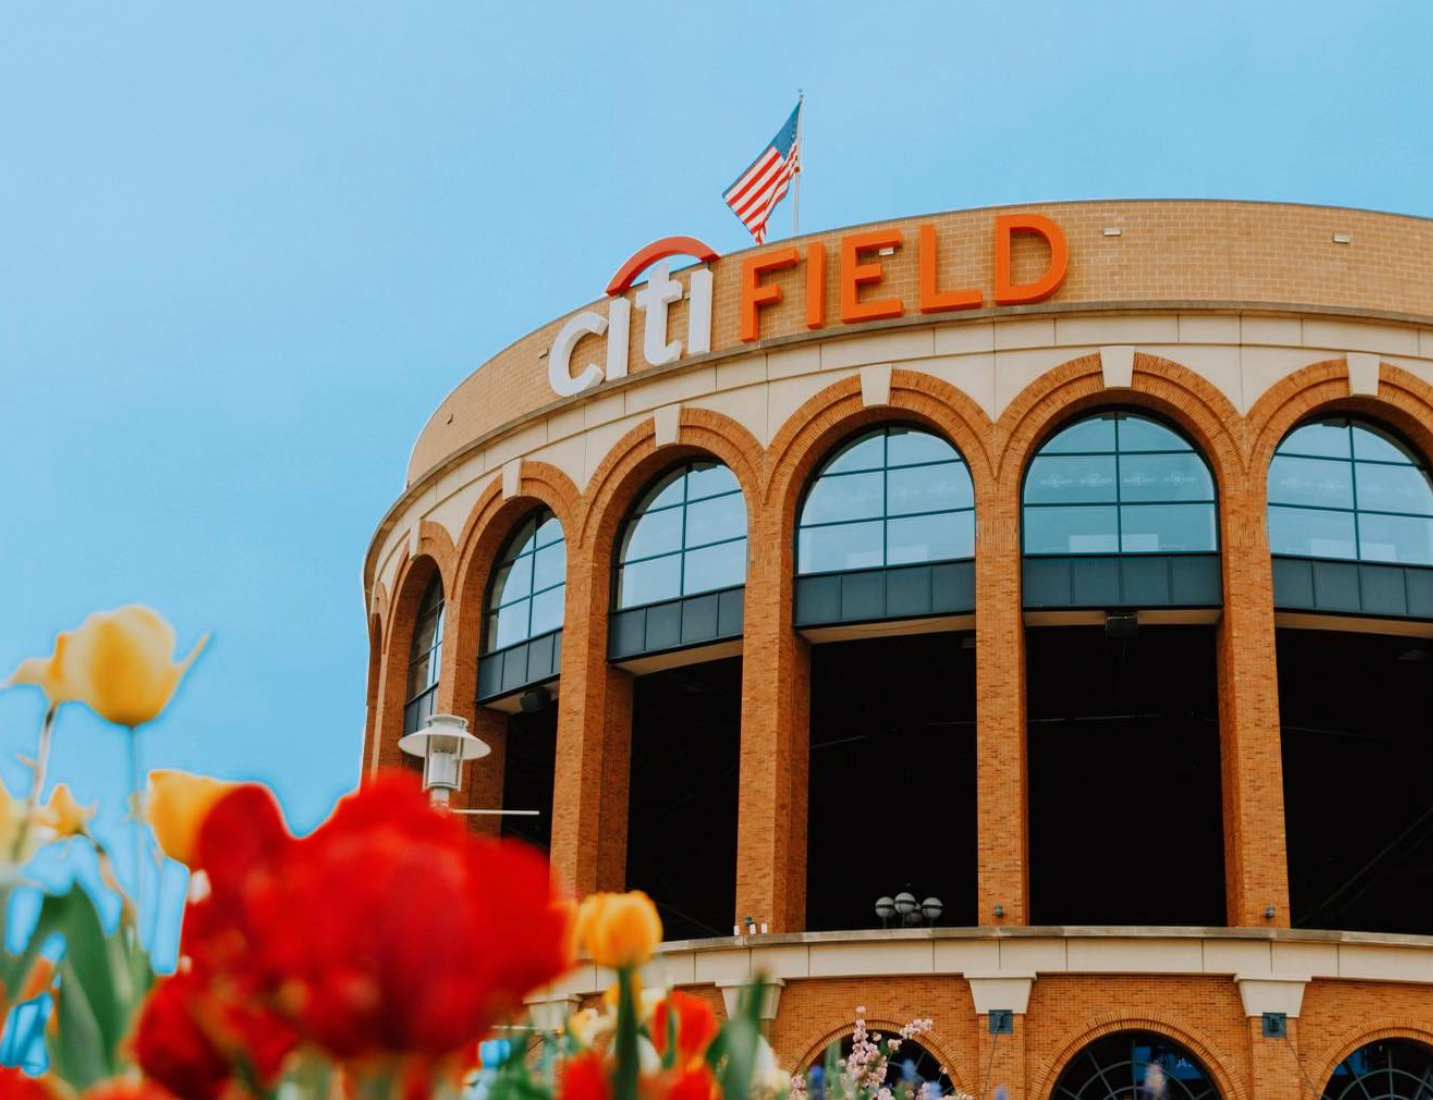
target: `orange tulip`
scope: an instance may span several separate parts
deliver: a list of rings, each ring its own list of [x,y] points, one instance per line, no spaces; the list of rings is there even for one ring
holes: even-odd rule
[[[49,802],[36,812],[36,822],[52,831],[56,839],[63,839],[82,834],[96,811],[94,806],[82,807],[73,796],[65,783],[59,783],[52,792]]]
[[[582,901],[577,917],[576,934],[578,945],[598,964],[616,969],[640,966],[649,959],[662,938],[662,925],[654,904],[643,891],[632,891],[624,894],[600,893],[590,895]]]
[[[240,784],[228,782],[175,770],[156,770],[149,773],[149,786],[145,802],[144,817],[148,821],[160,847],[169,858],[193,867],[199,833],[205,819],[215,804]]]

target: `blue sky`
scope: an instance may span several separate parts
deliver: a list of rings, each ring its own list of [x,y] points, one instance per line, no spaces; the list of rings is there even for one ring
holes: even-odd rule
[[[613,269],[638,247],[664,234],[691,233],[728,252],[749,243],[718,197],[806,93],[801,224],[807,231],[893,215],[1005,202],[1110,197],[1227,197],[1345,204],[1433,216],[1433,86],[1425,72],[1433,9],[1424,3],[1006,3],[530,4],[340,2],[195,4],[97,1],[0,5],[0,676],[94,610],[145,601],[175,623],[184,653],[203,631],[215,636],[167,715],[143,733],[143,763],[271,782],[297,829],[310,829],[358,776],[367,659],[359,572],[368,537],[401,488],[408,453],[429,412],[477,364],[529,329],[598,295]],[[126,764],[121,734],[75,708],[61,718],[51,774],[103,806],[102,829],[119,825]],[[20,792],[42,704],[31,690],[0,693],[0,778]]]

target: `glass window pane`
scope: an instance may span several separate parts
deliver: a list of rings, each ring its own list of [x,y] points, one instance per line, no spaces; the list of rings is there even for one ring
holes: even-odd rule
[[[743,495],[736,493],[687,505],[685,545],[689,547],[699,546],[740,536],[746,533],[746,512]]]
[[[566,550],[565,541],[541,548],[535,555],[533,571],[533,591],[551,587],[563,581],[566,567]]]
[[[821,474],[878,469],[882,467],[884,460],[884,434],[879,431],[843,445],[834,456],[821,470]]]
[[[678,507],[641,515],[628,525],[624,544],[618,559],[624,561],[680,550],[683,515],[683,509]]]
[[[1353,504],[1352,464],[1347,462],[1276,455],[1270,465],[1268,498],[1271,503],[1351,508]]]
[[[563,624],[565,585],[541,593],[533,597],[530,636],[536,636],[558,628]]]
[[[415,657],[432,649],[437,637],[441,622],[441,615],[424,615],[417,621],[410,654]]]
[[[678,597],[680,593],[681,575],[681,554],[675,554],[620,567],[618,574],[618,591],[617,604],[619,608],[627,608]]]
[[[723,464],[699,464],[692,468],[687,480],[687,501],[695,500],[739,490],[740,486],[733,472]]]
[[[1120,498],[1122,502],[1209,500],[1215,498],[1213,480],[1208,468],[1197,454],[1189,452],[1182,454],[1160,454],[1122,455],[1119,461],[1120,479]]]
[[[1359,514],[1359,550],[1363,560],[1396,562],[1404,564],[1427,565],[1433,564],[1433,518]]]
[[[529,599],[522,599],[499,610],[496,615],[496,630],[491,648],[503,648],[525,640],[528,636],[530,603]]]
[[[535,519],[529,518],[518,529],[511,538],[501,561],[510,561],[531,548],[534,531]]]
[[[683,580],[683,594],[688,595],[738,585],[744,583],[747,557],[747,542],[743,539],[690,551],[686,555],[685,572]]]
[[[890,520],[887,526],[887,565],[893,565],[959,559],[972,557],[974,552],[974,512],[957,512]]]
[[[496,608],[531,594],[533,555],[525,555],[499,569],[494,585],[492,607]]]
[[[1269,509],[1269,528],[1271,553],[1346,559],[1352,559],[1356,557],[1353,513],[1290,508],[1271,505]]]
[[[887,465],[892,467],[931,462],[959,460],[960,456],[953,446],[945,440],[931,433],[908,429],[894,428],[889,430],[887,444]]]
[[[685,477],[683,470],[677,470],[667,475],[649,490],[634,510],[639,513],[680,504],[683,500]]]
[[[1052,453],[1114,452],[1115,448],[1114,416],[1110,415],[1100,415],[1080,421],[1060,431],[1040,448],[1041,453]]]
[[[1024,549],[1027,554],[1061,554],[1110,553],[1118,550],[1117,509],[1112,506],[1034,507],[1024,509]]]
[[[1351,427],[1354,458],[1412,464],[1413,458],[1404,447],[1390,436],[1368,425],[1355,424]]]
[[[891,470],[887,474],[887,515],[897,515],[973,507],[973,487],[968,471],[963,463],[944,463],[936,465]]]
[[[430,674],[436,674],[436,669],[430,652],[424,652],[419,658],[410,665],[407,694],[410,699],[436,682],[436,676],[430,680]]]
[[[1192,445],[1171,429],[1159,423],[1142,417],[1127,415],[1120,418],[1118,426],[1118,440],[1119,450],[1132,452],[1153,451],[1192,451]]]
[[[1355,463],[1358,508],[1426,515],[1433,515],[1433,488],[1425,471],[1413,466],[1396,466]]]
[[[1033,460],[1025,485],[1025,500],[1029,503],[1103,502],[1116,500],[1115,474],[1117,470],[1115,456],[1060,456],[1052,457],[1041,455]]]
[[[802,525],[842,520],[878,517],[882,515],[882,475],[879,471],[838,476],[823,476],[814,483],[805,500],[800,519]]]
[[[550,513],[546,513],[546,519],[542,521],[536,533],[536,546],[540,547],[549,545],[563,538],[563,532],[560,522]]]
[[[1345,421],[1326,421],[1305,425],[1295,429],[1278,446],[1276,453],[1320,457],[1350,457],[1349,427]]]
[[[1122,551],[1126,553],[1161,553],[1214,551],[1217,547],[1215,511],[1213,504],[1179,504],[1175,505],[1143,505],[1123,506],[1121,516]]]
[[[881,566],[883,562],[883,521],[871,522],[802,529],[798,534],[798,573],[828,572]]]

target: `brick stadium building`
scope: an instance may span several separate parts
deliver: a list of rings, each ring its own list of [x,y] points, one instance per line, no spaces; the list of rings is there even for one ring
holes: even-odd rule
[[[1129,1095],[1266,1098],[1433,1096],[1433,574],[1433,221],[1361,211],[1280,205],[1173,201],[1087,203],[949,213],[820,234],[719,259],[693,239],[660,242],[622,267],[604,300],[521,338],[457,386],[418,437],[402,494],[379,526],[364,564],[372,649],[364,769],[401,763],[398,740],[437,712],[462,716],[494,753],[468,766],[460,806],[539,810],[538,816],[471,819],[539,844],[575,892],[643,887],[659,902],[669,934],[665,977],[723,1004],[738,982],[759,973],[773,979],[764,1006],[778,1055],[801,1067],[848,1034],[855,1005],[885,1028],[916,1015],[935,1018],[915,1071],[979,1096],[1004,1083],[1012,1100]],[[573,1006],[605,984],[589,966],[537,1006]],[[889,914],[878,898],[940,898],[941,913]],[[670,252],[702,261],[669,275]]]

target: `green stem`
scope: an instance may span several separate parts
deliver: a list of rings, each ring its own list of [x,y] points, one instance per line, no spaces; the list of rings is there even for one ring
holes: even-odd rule
[[[618,1014],[615,1038],[616,1068],[614,1086],[614,1100],[636,1100],[639,1069],[639,1060],[637,1026],[637,1016],[631,968],[624,967],[619,970],[618,979],[619,985]]]
[[[33,780],[24,808],[24,815],[16,834],[10,855],[11,863],[18,865],[21,861],[36,808],[44,785],[57,707],[55,703],[49,703],[42,721]]]
[[[140,767],[138,736],[135,727],[129,727],[128,753],[131,809],[134,827],[134,854],[133,861],[134,883],[134,911],[136,934],[142,926],[141,919],[142,850],[145,831],[141,802]]]

